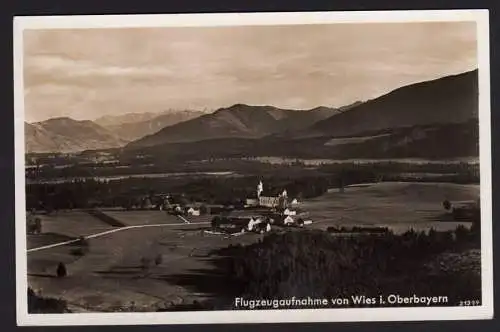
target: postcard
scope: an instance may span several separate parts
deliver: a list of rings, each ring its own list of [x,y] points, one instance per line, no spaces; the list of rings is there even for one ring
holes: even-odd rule
[[[23,326],[324,322],[491,319],[493,314],[492,223],[488,10],[482,10],[390,11],[75,16],[27,16],[14,18],[17,323]]]

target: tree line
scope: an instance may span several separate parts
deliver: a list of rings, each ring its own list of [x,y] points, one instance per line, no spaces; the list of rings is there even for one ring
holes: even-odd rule
[[[189,202],[199,201],[211,204],[234,205],[243,203],[245,198],[255,195],[256,185],[261,179],[265,184],[265,195],[277,195],[286,189],[290,196],[301,198],[310,198],[322,195],[330,188],[341,187],[358,183],[385,181],[406,181],[400,173],[413,172],[432,172],[447,175],[437,179],[432,177],[419,179],[419,181],[441,181],[459,183],[479,183],[479,166],[464,163],[452,164],[421,164],[387,162],[374,164],[346,164],[320,165],[308,168],[303,165],[264,168],[259,172],[250,173],[246,175],[221,177],[211,176],[204,176],[157,178],[128,178],[117,180],[82,179],[64,183],[27,183],[26,188],[28,208],[53,210],[107,206],[140,206],[146,197],[154,206],[158,194],[171,194]]]
[[[308,198],[322,195],[331,187],[375,180],[376,173],[365,170],[353,170],[335,174],[276,175],[278,174],[259,176],[254,175],[235,177],[163,178],[164,179],[132,178],[112,181],[104,180],[79,180],[63,183],[27,183],[26,188],[26,200],[28,209],[43,209],[48,210],[119,206],[124,207],[143,204],[152,205],[156,204],[159,196],[168,194],[179,203],[198,202],[205,202],[211,204],[234,205],[244,203],[245,199],[256,195],[256,185],[261,179],[266,185],[264,195],[279,195],[285,188],[291,197]]]
[[[231,257],[227,273],[233,283],[238,285],[241,296],[248,298],[266,298],[271,299],[293,297],[329,297],[336,298],[362,294],[368,297],[377,297],[382,294],[399,294],[403,296],[434,296],[438,295],[448,296],[450,305],[458,305],[460,300],[481,299],[481,276],[473,271],[432,271],[425,266],[432,258],[444,252],[455,252],[459,253],[472,248],[480,249],[480,233],[478,229],[469,230],[460,226],[455,231],[443,232],[431,231],[427,233],[410,231],[402,235],[396,235],[389,233],[384,236],[337,237],[321,231],[287,232],[283,234],[270,234],[259,243],[247,246],[236,245],[221,250],[218,254]]]

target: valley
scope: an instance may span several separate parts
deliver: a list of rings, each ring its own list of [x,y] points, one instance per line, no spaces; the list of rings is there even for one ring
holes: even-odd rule
[[[28,283],[34,293],[63,301],[65,308],[72,312],[231,310],[234,296],[269,296],[321,294],[337,295],[373,280],[377,286],[367,286],[366,291],[402,292],[406,284],[425,295],[438,288],[455,302],[479,295],[479,206],[470,207],[473,215],[460,219],[443,207],[445,201],[474,203],[479,195],[479,136],[477,102],[477,70],[402,87],[380,97],[339,108],[321,106],[306,110],[283,109],[272,106],[237,104],[208,112],[180,110],[161,113],[132,113],[119,116],[104,116],[93,122],[59,118],[26,125],[26,205],[29,223],[38,220],[41,230],[27,233]],[[456,293],[450,288],[449,277],[468,287]],[[264,182],[265,197],[256,192],[256,185]],[[353,268],[346,279],[345,268]],[[281,196],[286,207],[277,204]],[[446,272],[440,263],[446,258]],[[466,274],[459,271],[472,266]]]

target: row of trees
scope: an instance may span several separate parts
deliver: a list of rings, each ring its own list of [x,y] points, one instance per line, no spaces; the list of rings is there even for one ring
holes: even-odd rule
[[[131,178],[111,181],[105,180],[77,180],[67,183],[28,183],[26,187],[28,208],[61,209],[83,208],[95,206],[121,206],[126,208],[156,206],[160,203],[158,193],[172,193],[179,204],[185,204],[195,201],[201,201],[211,204],[233,205],[242,203],[245,198],[255,194],[256,185],[260,179],[266,183],[265,195],[276,195],[286,189],[290,197],[309,198],[322,195],[330,188],[344,186],[357,183],[374,182],[385,180],[402,180],[401,172],[431,171],[448,175],[439,179],[441,181],[464,183],[475,183],[479,182],[478,166],[465,164],[431,165],[404,164],[387,162],[376,164],[351,164],[323,165],[313,169],[304,169],[303,167],[279,168],[268,173],[264,172],[259,175],[251,175],[236,177],[204,177],[148,178]],[[435,177],[430,179],[432,181],[436,181]]]
[[[274,164],[263,161],[241,158],[219,158],[206,161],[181,162],[156,160],[148,161],[140,158],[139,162],[130,160],[124,167],[117,168],[116,165],[104,164],[89,164],[81,163],[68,167],[56,168],[57,164],[52,162],[38,168],[27,170],[26,175],[29,180],[36,181],[42,179],[85,177],[91,178],[143,173],[149,174],[166,173],[190,172],[194,175],[198,172],[204,172],[231,171],[242,174],[260,173],[265,174],[279,172],[286,166],[287,171],[295,170],[302,171],[310,165],[301,159],[296,159],[282,165],[278,163]],[[369,170],[388,175],[402,173],[452,173],[464,175],[479,176],[479,163],[473,164],[466,162],[451,163],[447,162],[415,162],[400,160],[375,161],[371,162],[361,160],[356,162],[348,162],[332,163],[318,161],[316,165],[320,171],[337,173],[342,170]],[[68,160],[66,164],[72,161]]]
[[[26,191],[27,209],[43,209],[47,210],[62,209],[84,208],[101,206],[142,207],[159,205],[164,198],[156,193],[172,193],[172,203],[184,205],[194,201],[200,201],[212,204],[230,205],[241,204],[248,197],[255,194],[255,188],[260,178],[256,176],[246,176],[248,177],[230,178],[166,179],[126,179],[106,182],[93,180],[64,183],[27,184]],[[318,196],[326,192],[328,188],[334,181],[327,177],[316,176],[314,177],[290,178],[268,177],[264,178],[268,187],[265,194],[277,194],[286,189],[293,196],[311,197]]]

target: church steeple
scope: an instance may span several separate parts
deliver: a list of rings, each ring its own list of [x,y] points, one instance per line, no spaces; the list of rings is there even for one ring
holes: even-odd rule
[[[257,187],[257,198],[260,198],[260,196],[263,191],[263,185],[262,181],[260,181]]]

